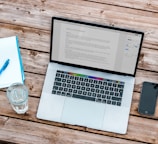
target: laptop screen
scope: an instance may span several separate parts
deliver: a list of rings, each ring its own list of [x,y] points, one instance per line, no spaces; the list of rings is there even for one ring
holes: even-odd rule
[[[86,67],[104,71],[108,71],[116,73],[120,73],[134,76],[136,71],[136,67],[138,62],[138,57],[142,43],[144,33],[135,31],[117,28],[106,26],[95,24],[91,24],[89,23],[70,20],[59,18],[52,18],[52,28],[51,47],[50,60],[56,62]]]

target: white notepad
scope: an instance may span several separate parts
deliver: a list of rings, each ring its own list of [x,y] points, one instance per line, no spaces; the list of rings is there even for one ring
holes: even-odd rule
[[[13,37],[1,38],[0,39],[0,68],[1,68],[5,61],[8,59],[10,60],[9,65],[7,67],[0,76],[0,88],[4,88],[9,86],[13,83],[20,82],[18,83],[23,83],[25,78],[24,73],[24,71],[21,56],[18,41],[18,37],[16,36],[11,36]]]

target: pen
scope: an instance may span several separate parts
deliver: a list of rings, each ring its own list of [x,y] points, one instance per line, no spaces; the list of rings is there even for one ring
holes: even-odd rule
[[[0,76],[5,69],[6,69],[9,64],[10,59],[7,59],[0,70]]]

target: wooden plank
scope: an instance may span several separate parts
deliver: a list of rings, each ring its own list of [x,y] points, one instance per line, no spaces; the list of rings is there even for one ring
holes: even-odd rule
[[[21,47],[37,50],[47,52],[51,51],[50,50],[50,39],[49,37],[50,33],[48,32],[30,28],[17,26],[12,25],[0,24],[0,27],[3,29],[0,29],[0,37],[2,37],[14,35],[18,35],[20,48]],[[24,50],[22,49],[21,51],[23,58],[24,65],[26,70],[31,70],[29,71],[34,72],[38,73],[45,74],[48,62],[49,62],[49,54],[35,51],[31,51]],[[158,71],[158,67],[157,63],[158,59],[158,51],[154,50],[151,49],[151,50],[143,48],[142,47],[141,55],[140,55],[138,68],[144,69],[147,70]],[[152,56],[152,60],[151,58]]]
[[[129,123],[128,132],[126,135],[122,135],[111,133],[106,132],[102,131],[97,131],[93,129],[86,129],[86,131],[90,132],[97,133],[109,136],[113,136],[116,137],[121,138],[125,137],[126,139],[130,139],[132,140],[134,136],[136,138],[133,140],[145,142],[144,139],[147,142],[155,143],[155,141],[157,141],[158,137],[157,139],[156,135],[158,131],[158,127],[155,127],[157,121],[151,119],[152,117],[146,118],[139,118],[132,116],[131,116],[129,120]],[[29,97],[29,111],[24,115],[19,115],[14,112],[11,107],[6,97],[4,92],[0,92],[0,101],[4,104],[0,105],[1,112],[0,110],[0,115],[3,115],[20,119],[27,120],[35,122],[39,122],[44,124],[55,125],[61,127],[67,127],[73,129],[81,130],[83,131],[85,130],[84,127],[80,127],[69,125],[65,125],[58,123],[41,120],[37,119],[36,116],[37,108],[39,101],[39,99],[33,97]],[[18,124],[13,123],[12,127],[17,134],[16,129],[16,125],[21,126]],[[153,118],[158,120],[158,115],[157,116],[157,118],[156,117],[156,116],[154,117]],[[151,136],[151,132],[152,129],[154,132]],[[46,128],[50,127],[47,125],[48,126],[43,126]],[[33,134],[36,135],[36,134],[35,130]],[[22,123],[28,123],[24,121],[23,121]],[[32,127],[32,125],[30,122],[30,127]],[[18,119],[16,123],[18,123],[19,120]],[[136,94],[134,94],[134,98]],[[23,126],[21,127],[25,129]],[[44,131],[41,133],[45,133]],[[158,114],[158,111],[157,110],[157,114]],[[3,128],[5,127],[0,126]],[[26,137],[24,135],[22,136]],[[6,121],[5,124],[6,126]],[[1,127],[0,130],[1,132]],[[16,136],[15,134],[14,136]],[[135,99],[136,101],[136,98]],[[133,111],[133,108],[132,109]],[[27,133],[26,134],[27,136]]]
[[[3,128],[5,124],[9,118],[4,116],[0,116],[0,129]],[[6,141],[7,140],[3,141],[1,138],[0,140],[0,144],[14,144],[14,143]],[[1,131],[2,130],[0,130],[0,131]]]
[[[47,66],[49,62],[49,54],[47,53],[43,53],[38,51],[30,50],[21,49],[22,61],[23,61],[24,69],[24,70],[29,72],[41,74],[45,74],[46,72]]]
[[[1,143],[4,141],[20,143],[92,143],[137,143],[141,142],[152,143],[158,143],[158,129],[157,125],[158,115],[158,106],[156,109],[155,115],[152,117],[141,116],[138,112],[138,107],[140,95],[140,91],[143,81],[158,82],[158,52],[156,51],[158,48],[158,20],[157,22],[158,15],[157,10],[158,3],[154,0],[136,0],[132,1],[126,0],[121,1],[93,0],[88,0],[84,1],[80,0],[71,1],[65,0],[45,0],[23,1],[17,0],[13,2],[8,0],[4,1],[0,0],[0,37],[10,36],[11,35],[18,35],[25,71],[26,79],[25,83],[29,88],[29,111],[24,115],[17,115],[11,108],[6,96],[5,89],[0,92],[0,135]],[[39,101],[45,76],[47,65],[49,61],[49,53],[51,21],[51,17],[55,15],[60,16],[109,25],[137,29],[141,30],[145,32],[145,37],[137,71],[134,91],[130,115],[128,131],[127,135],[122,135],[89,129],[84,127],[80,127],[47,121],[37,119],[36,114]],[[79,130],[81,131],[74,131],[74,129]]]
[[[44,53],[37,51],[22,49],[21,48],[21,53],[24,66],[24,70],[35,73],[44,74],[46,73],[47,66],[49,62],[49,55],[48,53]],[[147,70],[158,72],[158,63],[157,65],[158,57],[158,51],[154,50],[150,49],[152,50],[147,49],[143,48],[145,49],[142,49],[140,57],[139,56],[139,61],[138,68],[142,69]]]
[[[32,121],[36,121],[48,124],[58,125],[59,126],[63,126],[57,123],[53,123],[45,121],[39,120],[36,119],[36,114],[37,108],[39,101],[39,99],[34,98],[30,97],[29,100],[29,110],[27,114],[25,115],[16,115],[9,105],[9,103],[6,97],[4,92],[0,92],[0,100],[2,103],[0,106],[1,111],[0,112],[1,115],[11,116],[12,117],[16,117],[22,119],[30,120]],[[137,111],[139,96],[139,94],[135,93],[133,97],[134,97],[133,99],[131,111],[131,114],[135,115],[139,115]],[[31,89],[30,92],[30,94],[32,90],[38,92],[38,90],[41,90],[41,87],[39,87],[38,86],[37,83],[39,83],[39,79],[38,81],[37,79],[38,82],[37,82],[36,81],[37,78],[37,77],[41,77],[39,76],[36,77],[34,75],[36,74],[32,74],[31,73],[30,78],[36,78],[31,80],[35,83],[33,85],[38,87],[37,89],[35,90]],[[65,126],[68,127],[75,129],[74,128],[76,129],[83,130],[85,129],[81,127],[77,128],[79,127],[75,127],[67,125]],[[158,119],[158,110],[157,108],[155,117],[152,118],[157,119]],[[107,134],[109,133],[105,133],[103,134]],[[28,77],[25,78],[28,79]],[[92,130],[93,132],[95,131],[93,130]],[[32,87],[32,85],[30,86]],[[29,81],[30,83],[30,80]],[[142,120],[143,122],[143,119]],[[89,129],[88,130],[89,132]],[[91,130],[90,131],[91,133]]]
[[[2,36],[6,37],[4,36],[18,35],[19,39],[19,43],[20,47],[22,47],[37,50],[47,52],[49,52],[50,48],[50,40],[47,32],[44,32],[40,30],[26,28],[26,27],[13,26],[12,25],[10,30],[9,28],[10,25],[9,25],[3,29],[4,24],[0,24],[0,28],[2,25],[2,29],[0,29],[0,37]],[[31,70],[29,71],[34,72],[38,73],[45,74],[48,62],[49,62],[49,54],[35,51],[31,51],[25,50],[22,49],[21,51],[23,58],[24,65],[26,70]],[[151,50],[143,48],[142,47],[141,55],[140,55],[138,68],[144,69],[147,70],[158,71],[158,67],[157,63],[158,59],[158,51],[154,50],[151,49]],[[40,46],[39,44],[40,42]],[[152,60],[151,58],[152,56]]]
[[[25,83],[28,88],[29,88],[29,92],[31,96],[40,97],[42,90],[44,82],[45,76],[41,75],[40,75],[29,73],[26,72],[25,74],[26,78]]]
[[[0,128],[2,128],[5,124],[5,123],[8,119],[8,117],[2,116],[0,116]]]
[[[97,3],[98,3],[106,4],[115,5],[123,7],[126,7],[134,9],[139,9],[147,11],[158,12],[158,1],[156,0],[149,0],[151,1],[147,0],[131,0],[133,1],[129,0],[120,0],[122,1],[110,0],[111,1],[107,0],[89,0]]]
[[[147,44],[152,44],[151,46],[155,48],[157,48],[158,43],[157,39],[158,35],[158,23],[157,19],[158,17],[158,13],[155,13],[133,9],[120,7],[109,5],[105,5],[97,3],[87,1],[83,1],[79,0],[75,1],[75,4],[65,0],[65,1],[61,2],[55,1],[50,1],[48,0],[44,2],[42,2],[38,0],[26,2],[22,2],[18,0],[14,3],[10,1],[4,1],[0,3],[2,8],[1,9],[1,15],[0,22],[9,23],[37,28],[42,29],[49,30],[50,32],[51,18],[53,16],[59,16],[71,18],[81,20],[110,25],[114,26],[140,30],[145,32],[145,40]]]
[[[146,49],[142,49],[139,59],[139,63],[138,67],[142,69],[147,70],[156,71],[157,73],[158,69],[158,50],[152,50]]]
[[[46,126],[42,124],[33,122],[16,119],[10,118],[5,124],[3,128],[0,128],[0,139],[1,139],[17,143],[31,144],[38,143],[51,144],[58,143],[63,144],[67,143],[76,144],[81,144],[85,143],[92,144],[102,144],[106,143],[117,144],[115,143],[120,144],[124,143],[129,144],[141,144],[141,142],[132,141],[123,139],[115,138],[113,136],[113,138],[106,136],[89,133],[81,131],[76,131],[69,129],[57,127],[49,125]]]
[[[14,36],[14,35],[18,36],[20,48],[21,47],[29,49],[36,50],[44,52],[49,52],[50,50],[50,29],[49,31],[41,30],[40,29],[24,27],[17,25],[8,24],[4,23],[0,23],[0,37],[5,37]]]
[[[42,30],[34,28],[30,28],[17,25],[8,24],[0,23],[0,28],[1,26],[0,33],[0,37],[7,37],[15,35],[17,35],[19,39],[19,43],[21,47],[29,49],[36,50],[44,52],[49,52],[50,50],[50,36],[51,30]],[[157,39],[153,39],[149,38],[152,40],[145,39],[143,42],[143,47],[145,48],[154,49],[158,49],[158,47],[153,43],[157,43]]]

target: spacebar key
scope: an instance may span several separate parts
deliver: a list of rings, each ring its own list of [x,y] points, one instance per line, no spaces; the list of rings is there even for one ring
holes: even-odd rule
[[[72,97],[82,99],[86,100],[95,101],[95,98],[91,97],[87,97],[82,95],[74,94],[73,93]]]

